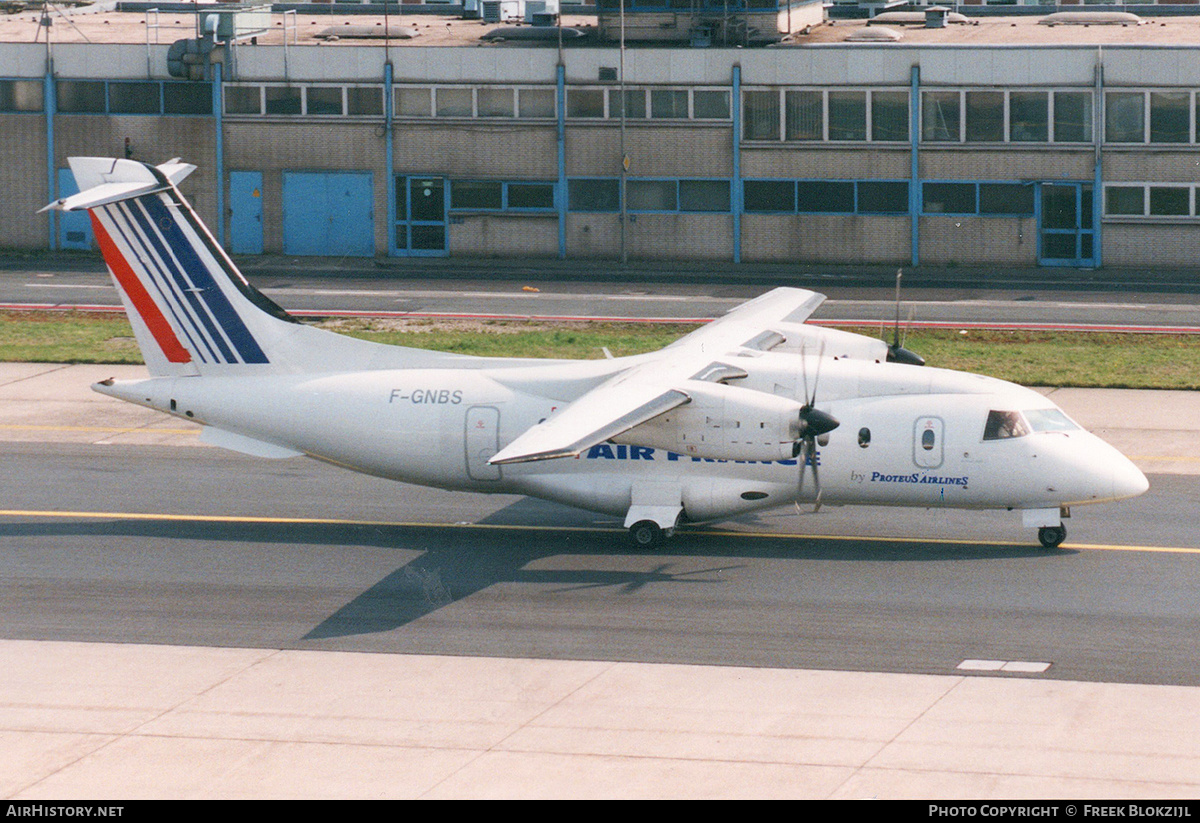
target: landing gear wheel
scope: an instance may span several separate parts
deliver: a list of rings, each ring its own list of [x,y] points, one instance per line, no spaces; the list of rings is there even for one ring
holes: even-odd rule
[[[1046,549],[1055,549],[1063,543],[1066,537],[1066,528],[1062,525],[1050,527],[1043,527],[1039,529],[1038,536],[1042,546]]]
[[[654,550],[661,546],[665,539],[664,531],[653,520],[642,520],[633,524],[629,530],[630,539],[634,547],[645,550]]]

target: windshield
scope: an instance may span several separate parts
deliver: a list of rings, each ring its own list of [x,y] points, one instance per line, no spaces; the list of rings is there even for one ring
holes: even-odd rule
[[[1072,431],[1080,428],[1060,410],[1056,408],[1027,410],[1023,413],[1025,418],[1034,432]]]
[[[1020,413],[1015,411],[991,410],[988,415],[983,438],[986,441],[1021,437],[1030,433],[1030,428]]]
[[[1056,408],[1028,410],[1022,412],[1007,410],[993,410],[989,412],[983,437],[984,441],[1023,437],[1034,432],[1059,432],[1076,430],[1080,427],[1071,420],[1060,410]]]

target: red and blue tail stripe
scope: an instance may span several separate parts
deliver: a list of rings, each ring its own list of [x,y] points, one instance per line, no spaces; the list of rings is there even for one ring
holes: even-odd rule
[[[93,209],[93,220],[102,226],[97,233],[106,260],[169,362],[184,362],[178,349],[183,347],[199,364],[266,364],[270,360],[215,278],[210,265],[221,271],[223,255],[214,255],[207,232],[198,232],[167,191],[130,198]],[[127,285],[126,280],[143,282]]]

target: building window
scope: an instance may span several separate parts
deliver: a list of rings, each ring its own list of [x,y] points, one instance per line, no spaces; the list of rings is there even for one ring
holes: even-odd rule
[[[265,91],[265,114],[270,115],[297,115],[302,113],[302,96],[300,87],[286,86],[266,86]]]
[[[342,87],[311,86],[306,88],[306,106],[305,113],[309,115],[332,115],[341,116],[343,112]]]
[[[859,213],[907,213],[909,209],[909,182],[873,181],[859,181],[857,185],[857,209]]]
[[[909,94],[905,91],[884,92],[876,91],[871,93],[871,140],[876,141],[909,141]]]
[[[927,182],[922,184],[922,211],[927,214],[975,214],[978,210],[975,183],[933,183]]]
[[[980,183],[978,197],[980,215],[1031,216],[1034,212],[1034,188],[1033,184],[1011,183]]]
[[[855,209],[855,187],[853,182],[845,181],[797,181],[797,211],[804,213],[853,213]]]
[[[1009,139],[1014,142],[1049,142],[1049,92],[1036,91],[1034,92],[1012,92],[1009,96]]]
[[[747,140],[780,140],[780,94],[776,91],[753,91],[749,90],[743,93],[743,137]]]
[[[687,90],[662,89],[655,89],[650,91],[651,105],[651,118],[656,119],[688,119],[688,102],[689,94]]]
[[[628,119],[643,119],[647,118],[646,93],[645,89],[624,89],[624,109],[622,105],[622,97],[621,90],[609,90],[608,96],[609,104],[609,117],[620,119],[624,110],[624,117]]]
[[[843,213],[874,214],[907,213],[909,209],[908,198],[908,185],[907,181],[745,180],[743,184],[744,210],[748,213],[781,213],[830,214]]]
[[[478,117],[490,117],[513,118],[515,114],[515,89],[508,87],[479,87],[477,93]]]
[[[127,83],[109,83],[109,112],[115,114],[159,114],[161,110],[161,97],[160,84],[153,82],[135,82]]]
[[[225,86],[224,91],[224,99],[225,113],[231,115],[245,114],[250,115],[260,115],[262,111],[262,88],[258,86]]]
[[[731,186],[729,180],[679,180],[679,210],[685,212],[720,212],[727,213],[731,211]]]
[[[1093,119],[1093,98],[1091,92],[1055,92],[1053,96],[1054,117],[1054,128],[1053,141],[1060,142],[1090,143],[1093,139],[1092,123]]]
[[[626,185],[627,207],[630,211],[678,211],[677,186],[676,181],[658,180],[629,180]]]
[[[730,185],[729,180],[629,180],[626,185],[627,207],[632,212],[667,212],[728,213],[731,208]]]
[[[567,116],[574,118],[601,118],[605,117],[604,91],[600,89],[567,89]]]
[[[824,139],[822,93],[818,91],[786,91],[785,96],[785,140],[814,141]]]
[[[743,185],[744,210],[749,213],[794,213],[796,209],[796,183],[792,181],[760,180],[744,180]]]
[[[395,102],[394,109],[396,117],[419,117],[423,118],[432,116],[431,88],[403,87],[396,87],[395,91]]]
[[[922,186],[922,213],[929,214],[981,215],[988,216],[1032,216],[1034,209],[1034,186],[1020,183],[950,182],[924,182]]]
[[[692,94],[693,100],[693,118],[698,119],[730,119],[730,92],[726,90],[694,90]]]
[[[356,87],[352,86],[346,88],[346,94],[347,114],[351,116],[381,116],[383,112],[383,96],[381,87]]]
[[[189,115],[213,115],[212,87],[209,83],[165,82],[163,86],[164,113],[168,114]]]
[[[1194,194],[1195,186],[1187,184],[1115,184],[1105,186],[1104,208],[1107,217],[1191,217],[1195,215]]]
[[[451,210],[476,211],[549,211],[554,209],[554,183],[456,180],[450,183],[450,206]]]
[[[436,116],[441,117],[472,117],[474,112],[472,88],[439,87],[434,90]]]
[[[960,138],[960,95],[958,91],[926,92],[922,94],[922,137],[925,142],[958,142]]]
[[[0,112],[43,112],[43,89],[41,81],[33,80],[0,80]]]
[[[1110,92],[1105,95],[1105,141],[1112,143],[1144,143],[1144,94],[1140,92]]]
[[[1190,143],[1189,112],[1191,94],[1187,92],[1150,92],[1150,143]]]
[[[87,81],[61,80],[56,82],[56,91],[57,107],[59,111],[73,113],[104,113],[106,109],[105,83],[101,81]]]
[[[451,181],[450,209],[489,210],[500,210],[503,206],[503,186],[502,182],[480,181]]]
[[[506,183],[506,208],[510,210],[553,210],[555,206],[555,188],[553,183]]]
[[[568,180],[568,210],[578,212],[620,212],[620,195],[619,180],[613,179],[580,178]]]
[[[539,118],[548,119],[556,117],[555,104],[556,98],[555,89],[522,88],[518,90],[518,109],[520,118]]]
[[[867,139],[867,111],[866,92],[855,91],[839,92],[830,91],[828,95],[828,112],[829,126],[828,135],[830,140],[863,141]]]
[[[1182,186],[1149,186],[1149,211],[1151,216],[1191,216],[1191,188]]]
[[[1146,213],[1144,187],[1140,186],[1105,186],[1105,212],[1109,215],[1133,215],[1142,216]]]
[[[965,93],[966,103],[966,141],[971,142],[1002,142],[1004,138],[1005,106],[1004,92],[988,91],[969,91]]]

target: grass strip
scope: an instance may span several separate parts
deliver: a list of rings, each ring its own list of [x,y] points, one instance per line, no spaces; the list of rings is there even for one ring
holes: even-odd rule
[[[947,330],[912,330],[905,346],[924,355],[931,366],[986,374],[1025,385],[1105,388],[1200,389],[1200,336],[1051,331]],[[586,359],[603,357],[604,348],[619,356],[657,350],[697,327],[689,324],[672,325],[607,322],[484,321],[363,319],[322,320],[314,325],[366,340],[473,355]],[[126,318],[117,314],[40,312],[0,312],[0,362],[139,364],[142,360]],[[854,330],[872,336],[879,330],[866,328]]]

